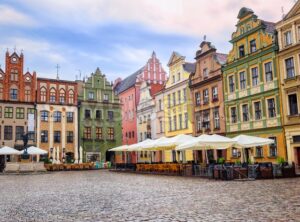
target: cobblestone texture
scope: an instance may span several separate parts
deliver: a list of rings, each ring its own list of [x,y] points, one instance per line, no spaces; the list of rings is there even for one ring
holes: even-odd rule
[[[85,171],[83,172],[61,172],[39,175],[10,175],[0,176],[0,221],[98,221],[235,221],[300,221],[300,178],[288,179],[251,181],[247,182],[217,181],[195,178],[170,177],[166,176],[128,174],[105,171]]]

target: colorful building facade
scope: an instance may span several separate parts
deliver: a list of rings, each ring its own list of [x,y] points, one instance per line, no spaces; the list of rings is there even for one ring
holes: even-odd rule
[[[210,134],[218,134],[225,135],[226,130],[225,127],[225,121],[223,89],[222,72],[221,67],[226,61],[227,55],[216,52],[216,49],[210,42],[204,41],[200,44],[201,49],[196,52],[196,71],[190,75],[190,83],[189,85],[191,92],[194,110],[193,115],[194,120],[193,133],[194,136],[198,136],[203,133]],[[226,156],[226,152],[221,150],[213,152],[215,153],[210,152],[212,158],[216,160],[217,158]],[[195,153],[195,157],[200,163],[203,159],[204,153],[200,151]]]
[[[276,25],[278,36],[279,51],[277,56],[278,60],[280,88],[282,104],[282,117],[285,133],[287,148],[287,158],[290,163],[294,162],[298,167],[300,164],[300,47],[299,43],[300,39],[300,3],[298,0],[297,2],[288,14],[279,22]]]
[[[164,103],[165,131],[165,136],[170,137],[175,136],[181,134],[193,134],[193,115],[192,100],[190,91],[189,86],[189,77],[191,73],[195,72],[195,64],[186,62],[184,57],[177,52],[173,52],[170,58],[168,63],[169,69],[169,77],[166,83],[163,96]],[[168,162],[178,161],[182,160],[191,161],[193,160],[193,156],[192,151],[183,152],[183,156],[179,156],[179,152],[171,151],[165,151],[165,161]]]
[[[234,148],[227,150],[227,154],[228,160],[234,162],[243,158],[252,162],[275,162],[277,157],[281,157],[286,158],[286,151],[284,135],[281,118],[279,87],[280,82],[276,62],[276,51],[277,47],[275,39],[275,24],[258,19],[252,10],[247,8],[243,8],[239,11],[238,18],[237,28],[231,37],[232,49],[228,55],[227,62],[223,69],[223,82],[226,120],[226,132],[227,136],[232,137],[241,134],[245,134],[274,139],[276,143],[269,146],[248,148],[243,152]]]
[[[13,147],[19,150],[23,150],[23,135],[28,133],[28,145],[36,145],[36,141],[35,137],[36,127],[35,101],[36,97],[36,74],[34,71],[32,74],[28,71],[24,74],[24,56],[21,52],[19,56],[15,51],[11,55],[7,50],[5,57],[5,71],[0,68],[0,122],[1,120],[0,129],[0,140],[1,146],[6,146]]]
[[[56,79],[41,78],[37,78],[37,102],[36,106],[37,118],[37,146],[49,152],[49,158],[56,160],[56,163],[74,161],[72,160],[78,161],[78,118],[77,99],[78,91],[76,82]]]
[[[95,72],[90,75],[84,82],[78,81],[79,87],[79,100],[80,104],[79,109],[79,133],[80,145],[83,149],[83,157],[85,162],[96,161],[111,161],[112,158],[107,150],[111,148],[116,147],[122,144],[121,112],[121,106],[118,98],[114,93],[112,84],[107,80],[105,75],[101,73],[100,69],[98,67]]]

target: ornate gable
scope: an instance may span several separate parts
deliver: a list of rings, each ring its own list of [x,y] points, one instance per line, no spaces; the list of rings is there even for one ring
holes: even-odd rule
[[[176,52],[173,52],[171,56],[167,65],[170,67],[171,65],[178,62],[179,61],[185,60],[185,57]]]
[[[283,19],[284,20],[286,20],[299,14],[300,14],[300,1],[297,1],[290,11],[285,16]]]

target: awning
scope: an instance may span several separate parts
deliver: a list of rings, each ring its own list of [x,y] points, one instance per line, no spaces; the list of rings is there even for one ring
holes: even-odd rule
[[[0,155],[20,155],[21,153],[21,152],[13,148],[7,146],[3,146],[5,147],[0,148]]]
[[[236,141],[234,145],[233,146],[237,148],[249,148],[259,146],[269,145],[274,143],[274,140],[266,138],[264,138],[253,136],[244,135],[240,135],[235,137],[232,139]]]
[[[47,154],[48,152],[40,148],[33,146],[29,146],[31,147],[27,148],[27,151],[29,155],[40,155]],[[20,150],[21,154],[25,154],[24,153],[25,150],[22,150],[21,152]]]

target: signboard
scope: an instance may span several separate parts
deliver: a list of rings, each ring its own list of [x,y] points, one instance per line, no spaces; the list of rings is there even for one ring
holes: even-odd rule
[[[28,114],[28,132],[34,132],[35,131],[34,124],[35,126],[34,114]]]

